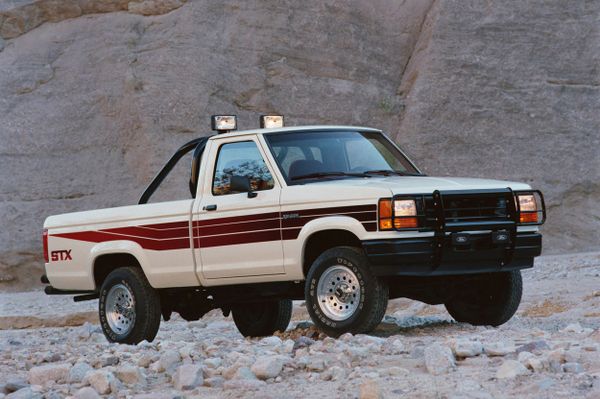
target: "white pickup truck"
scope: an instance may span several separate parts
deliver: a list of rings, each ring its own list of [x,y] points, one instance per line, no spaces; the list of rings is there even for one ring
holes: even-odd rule
[[[509,320],[518,308],[522,292],[521,269],[533,267],[534,258],[541,253],[541,235],[538,228],[546,219],[542,194],[526,184],[493,180],[425,176],[401,150],[378,129],[346,126],[282,127],[282,118],[264,117],[265,128],[236,132],[234,116],[215,116],[212,127],[221,134],[195,139],[180,148],[150,184],[137,205],[51,216],[44,222],[45,293],[75,295],[75,301],[99,298],[99,314],[102,328],[109,342],[132,343],[155,339],[161,318],[168,320],[174,310],[187,320],[196,320],[212,309],[221,309],[224,315],[231,313],[238,329],[244,336],[264,336],[286,328],[290,320],[293,300],[304,299],[311,318],[319,329],[334,337],[346,332],[365,333],[375,328],[383,318],[389,298],[406,297],[432,304],[444,304],[454,319],[476,325],[500,325]],[[184,154],[193,153],[189,197],[173,202],[148,203],[148,199]]]

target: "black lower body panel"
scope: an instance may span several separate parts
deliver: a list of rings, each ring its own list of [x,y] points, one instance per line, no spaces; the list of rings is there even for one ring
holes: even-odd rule
[[[376,240],[362,241],[363,248],[375,274],[379,276],[423,276],[467,274],[506,271],[529,268],[533,266],[533,259],[541,254],[542,242],[541,233],[517,233],[510,244],[495,244],[491,233],[476,233],[468,234],[468,245],[457,245],[450,234],[441,238],[431,237]]]

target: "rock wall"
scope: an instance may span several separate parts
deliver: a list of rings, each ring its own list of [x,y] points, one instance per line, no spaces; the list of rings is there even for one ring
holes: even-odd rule
[[[595,200],[600,197],[599,131],[600,79],[599,3],[554,1],[485,3],[460,1],[320,1],[298,2],[254,1],[249,2],[73,0],[69,2],[0,0],[0,59],[0,224],[0,280],[15,278],[10,287],[24,287],[37,280],[40,268],[41,226],[46,215],[134,203],[155,172],[181,143],[209,132],[209,114],[231,112],[239,115],[241,128],[257,127],[259,113],[276,112],[285,114],[287,124],[326,123],[372,125],[390,132],[428,174],[478,176],[528,181],[548,194],[549,222],[545,228],[547,252],[590,250],[599,243],[600,207]],[[156,199],[175,199],[185,195],[188,167],[184,164]]]

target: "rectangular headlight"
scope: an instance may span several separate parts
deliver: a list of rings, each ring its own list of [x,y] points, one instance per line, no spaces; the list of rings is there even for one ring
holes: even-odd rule
[[[538,223],[538,208],[536,199],[534,194],[523,194],[517,196],[519,207],[520,214],[519,215],[519,223]]]
[[[417,210],[416,204],[414,199],[401,199],[397,200],[394,200],[394,215],[393,224],[396,229],[413,228],[418,227]]]
[[[236,130],[237,128],[236,115],[213,115],[211,118],[211,124],[212,130],[215,130],[221,133]]]
[[[281,115],[261,115],[260,118],[260,127],[263,128],[280,128],[284,126],[284,117]]]

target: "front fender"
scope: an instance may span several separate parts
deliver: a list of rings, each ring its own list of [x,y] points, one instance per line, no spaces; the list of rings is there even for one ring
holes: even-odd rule
[[[360,240],[364,239],[367,232],[363,225],[358,220],[348,216],[328,216],[313,220],[304,225],[299,234],[298,239],[305,243],[309,236],[320,231],[331,230],[345,230],[355,235]]]

